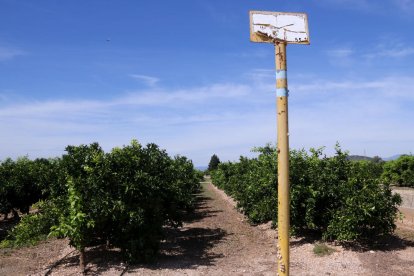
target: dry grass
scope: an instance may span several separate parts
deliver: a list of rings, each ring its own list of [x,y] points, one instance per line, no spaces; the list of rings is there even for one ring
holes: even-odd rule
[[[334,248],[330,247],[323,243],[316,243],[314,246],[313,250],[314,254],[320,257],[327,256],[337,251]]]

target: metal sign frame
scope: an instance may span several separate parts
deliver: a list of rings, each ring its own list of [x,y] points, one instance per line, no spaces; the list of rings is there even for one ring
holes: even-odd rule
[[[250,40],[253,42],[271,43],[280,42],[291,44],[310,44],[308,21],[306,13],[277,12],[259,11],[250,11]]]

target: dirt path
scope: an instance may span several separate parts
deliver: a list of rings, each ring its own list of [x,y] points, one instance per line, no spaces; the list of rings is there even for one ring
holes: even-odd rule
[[[275,246],[272,239],[266,236],[264,232],[257,228],[251,227],[229,201],[225,200],[217,189],[209,183],[203,183],[203,193],[200,195],[196,215],[187,222],[183,228],[174,233],[164,248],[162,256],[157,264],[153,267],[130,268],[126,273],[146,275],[245,275],[249,274],[262,275],[273,275],[276,270],[274,259],[276,255]],[[176,252],[171,252],[171,248],[177,248]]]
[[[203,193],[198,195],[198,204],[195,213],[187,219],[182,228],[168,230],[167,240],[163,242],[159,260],[153,265],[128,266],[123,263],[118,250],[106,251],[99,247],[89,249],[87,253],[88,275],[276,275],[276,231],[272,230],[268,224],[255,227],[248,224],[243,215],[235,210],[235,203],[227,196],[208,182],[203,182]],[[294,238],[291,242],[291,275],[414,275],[414,235],[412,229],[401,228],[399,235],[406,238],[392,238],[386,246],[377,250],[364,250],[360,252],[345,249],[339,246],[329,245],[337,251],[328,256],[318,258],[313,252],[314,242],[301,238]],[[34,247],[0,252],[0,275],[78,275],[78,254],[68,245],[66,240],[53,240]]]

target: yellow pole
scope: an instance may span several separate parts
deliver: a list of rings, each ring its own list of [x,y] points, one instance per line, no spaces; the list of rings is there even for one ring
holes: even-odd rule
[[[290,205],[289,188],[289,159],[288,106],[287,63],[286,60],[286,43],[278,42],[275,45],[276,72],[277,108],[277,140],[278,162],[278,248],[277,256],[278,260],[278,275],[289,275],[289,239],[290,217],[290,213],[289,209]]]

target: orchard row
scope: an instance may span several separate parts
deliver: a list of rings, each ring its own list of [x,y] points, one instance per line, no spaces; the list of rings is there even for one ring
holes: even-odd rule
[[[344,241],[360,241],[377,238],[392,233],[395,228],[395,221],[398,215],[398,206],[401,202],[399,195],[392,194],[390,184],[401,181],[401,174],[396,167],[401,167],[400,164],[414,163],[414,156],[403,156],[398,160],[390,162],[354,161],[349,160],[348,155],[337,146],[335,157],[326,157],[321,149],[317,150],[313,149],[309,153],[303,150],[291,150],[290,155],[290,189],[291,225],[293,231],[312,231],[320,234],[325,239]],[[229,162],[219,164],[218,169],[212,171],[211,175],[213,183],[230,195],[238,202],[238,208],[254,223],[263,223],[271,220],[276,224],[277,218],[278,195],[277,190],[277,152],[274,147],[266,146],[255,150],[259,152],[259,157],[251,159],[243,157],[236,163]],[[410,170],[408,166],[402,176],[408,179]]]
[[[6,214],[13,210],[17,215],[19,209],[22,213],[29,212],[29,208],[34,202],[38,211],[22,217],[21,221],[9,234],[8,238],[2,242],[2,246],[17,246],[41,239],[48,235],[69,238],[71,244],[80,251],[81,266],[84,265],[84,257],[85,247],[102,243],[120,248],[125,258],[130,261],[149,261],[156,256],[165,226],[177,227],[181,225],[184,213],[193,208],[196,193],[199,188],[200,173],[195,170],[191,161],[180,155],[172,158],[155,144],[148,144],[145,148],[134,140],[130,145],[114,149],[106,154],[97,143],[78,146],[68,146],[65,153],[61,158],[51,159],[38,159],[33,161],[23,158],[14,161],[7,159],[0,165],[0,212]]]

